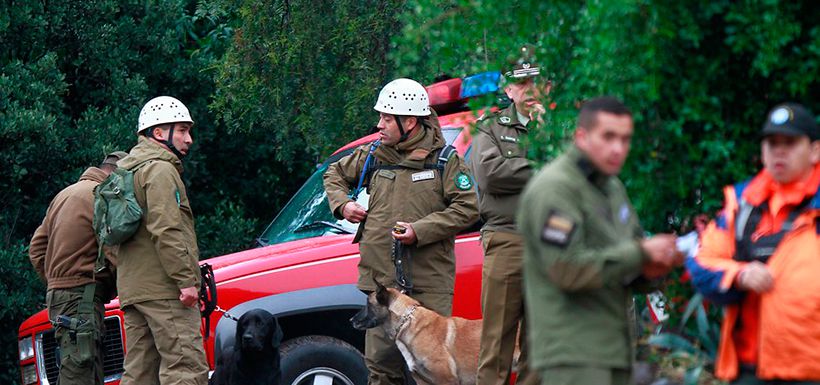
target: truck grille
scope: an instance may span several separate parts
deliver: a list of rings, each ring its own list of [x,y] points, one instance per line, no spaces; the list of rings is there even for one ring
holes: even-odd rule
[[[105,381],[107,382],[115,380],[121,377],[123,370],[124,351],[122,341],[122,335],[120,318],[115,316],[105,318],[104,323],[103,348],[103,362]],[[41,333],[42,349],[39,353],[43,361],[38,360],[38,364],[41,364],[40,369],[41,377],[44,372],[49,384],[57,384],[57,379],[59,371],[57,364],[57,357],[58,343],[55,338],[54,329]]]

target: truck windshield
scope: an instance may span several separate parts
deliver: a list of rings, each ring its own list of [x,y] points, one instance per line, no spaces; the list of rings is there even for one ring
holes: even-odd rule
[[[323,185],[323,175],[329,165],[353,151],[349,150],[336,155],[320,166],[284,207],[257,241],[262,246],[331,234],[352,234],[356,232],[358,226],[345,220],[338,220],[332,214],[329,207]],[[362,192],[359,198],[359,203],[366,203],[367,197],[366,192]]]

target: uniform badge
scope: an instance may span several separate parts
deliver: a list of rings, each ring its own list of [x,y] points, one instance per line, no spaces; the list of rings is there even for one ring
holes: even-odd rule
[[[500,137],[501,142],[502,141],[514,143],[518,143],[519,142],[519,138],[510,136],[502,135]]]
[[[433,179],[435,178],[435,174],[433,170],[428,170],[426,171],[418,172],[411,175],[412,181],[414,182],[426,180]]]
[[[391,180],[395,179],[396,175],[396,173],[390,170],[388,170],[382,169],[381,171],[380,169],[377,175]]]
[[[628,206],[626,204],[622,204],[622,205],[619,210],[619,219],[622,224],[625,224],[629,220],[631,213]]]
[[[570,217],[552,210],[546,220],[541,233],[541,240],[546,243],[561,247],[566,247],[569,243],[572,234],[577,226],[575,222]]]
[[[790,120],[792,116],[791,110],[785,107],[781,107],[771,113],[770,117],[770,121],[774,124],[779,125],[783,124]]]
[[[175,193],[175,198],[179,208],[180,206],[181,208],[181,196],[179,190],[176,190]]]
[[[506,124],[510,123],[511,121],[511,119],[509,117],[505,116],[501,116],[499,119],[500,122]]]
[[[470,177],[466,174],[462,172],[460,172],[455,176],[454,180],[456,187],[462,190],[468,190],[472,188],[472,181]]]

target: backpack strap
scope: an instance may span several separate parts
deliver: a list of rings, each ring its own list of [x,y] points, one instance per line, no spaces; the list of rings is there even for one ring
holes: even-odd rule
[[[444,168],[451,157],[456,151],[455,147],[451,145],[447,145],[440,150],[436,165],[436,168],[443,172]]]
[[[365,161],[366,166],[363,170],[359,180],[359,186],[355,191],[361,191],[364,187],[368,187],[372,173],[379,170],[395,170],[416,169],[400,165],[387,165],[376,162],[371,162]],[[436,163],[425,163],[422,169],[427,170],[438,170],[442,187],[442,193],[444,190],[443,182],[444,178],[444,170],[448,161],[456,152],[456,148],[451,145],[447,145],[438,151],[437,159]]]
[[[374,167],[372,166],[375,162],[373,154],[378,147],[381,143],[381,140],[376,140],[371,144],[366,157],[361,174],[360,174],[357,187],[351,192],[350,197],[354,201],[358,200],[358,197],[362,190],[369,185],[370,174],[372,173]],[[365,180],[369,181],[366,184]]]

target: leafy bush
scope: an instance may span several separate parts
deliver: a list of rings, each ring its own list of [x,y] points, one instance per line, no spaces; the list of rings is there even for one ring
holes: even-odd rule
[[[244,211],[238,204],[226,199],[219,202],[211,214],[196,217],[196,229],[201,259],[222,255],[247,249],[256,246],[253,241],[254,237],[258,232],[257,225],[258,221],[254,219],[247,219]]]
[[[4,328],[5,332],[0,334],[0,346],[4,347],[0,352],[0,383],[9,384],[19,383],[20,377],[17,342],[17,328],[21,322],[34,313],[44,307],[45,293],[45,287],[33,269],[27,255],[27,246],[18,243],[6,244],[0,242],[0,277],[13,277],[13,279],[3,278],[0,282],[0,323]]]

